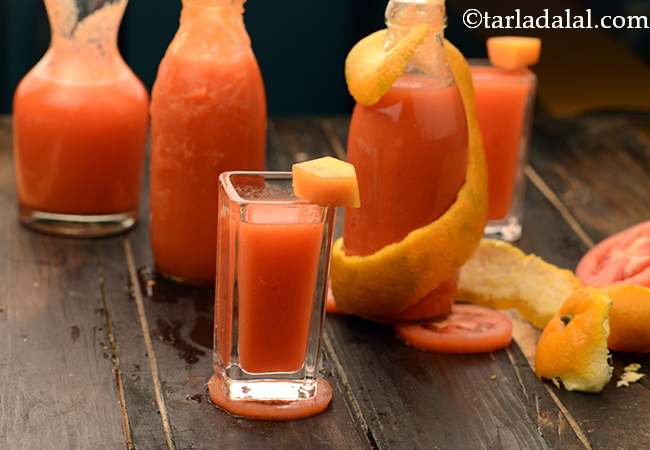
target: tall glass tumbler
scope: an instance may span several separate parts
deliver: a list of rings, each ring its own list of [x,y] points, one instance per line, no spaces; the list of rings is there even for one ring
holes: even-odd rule
[[[220,175],[217,252],[217,284],[215,310],[214,351],[214,376],[209,384],[212,400],[220,407],[236,415],[253,418],[284,419],[314,414],[323,410],[329,402],[331,389],[324,380],[319,380],[319,358],[325,314],[325,305],[335,209],[321,206],[299,199],[293,193],[291,172],[227,172]]]
[[[511,242],[519,239],[522,232],[526,178],[523,171],[527,163],[537,81],[534,73],[528,69],[506,70],[475,61],[471,67],[476,99],[476,107],[487,160],[489,184],[489,215],[485,233],[486,237],[496,238]]]

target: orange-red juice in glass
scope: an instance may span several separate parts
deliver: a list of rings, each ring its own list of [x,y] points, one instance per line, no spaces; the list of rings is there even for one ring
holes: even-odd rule
[[[329,387],[319,374],[320,347],[325,315],[324,310],[334,222],[334,209],[317,205],[295,197],[291,173],[275,172],[227,172],[220,175],[217,254],[217,276],[215,304],[214,374],[209,385],[212,400],[221,407],[235,414],[253,418],[287,418],[302,417],[322,411],[332,397]]]
[[[304,364],[311,315],[323,234],[323,223],[312,219],[321,213],[319,208],[312,205],[282,208],[263,205],[253,205],[246,210],[247,218],[240,224],[238,245],[239,323],[239,350],[241,367],[248,372],[293,372],[299,370]]]
[[[400,78],[376,105],[368,106],[356,105],[349,130],[348,159],[356,168],[362,207],[346,211],[344,234],[345,252],[349,255],[369,255],[389,244],[402,240],[408,233],[437,219],[453,204],[464,182],[467,168],[468,132],[462,101],[452,75],[447,66],[440,38],[444,5],[390,2],[387,11],[389,38],[422,21],[430,23],[434,30],[425,42],[405,75]],[[444,283],[418,303],[400,314],[390,317],[394,319],[413,320],[450,313],[456,291],[456,278]],[[407,8],[417,8],[418,15],[403,14]]]
[[[487,160],[489,187],[489,220],[485,233],[511,241],[518,239],[521,233],[521,225],[525,179],[522,170],[526,160],[536,81],[535,75],[529,69],[506,70],[495,67],[475,65],[471,68],[475,90],[476,108]]]
[[[46,0],[52,31],[52,43],[45,56],[20,83],[14,98],[14,139],[17,186],[21,220],[31,227],[52,233],[79,236],[98,236],[122,231],[134,224],[139,201],[148,121],[148,96],[142,84],[124,63],[117,48],[117,30],[127,2],[95,2],[89,14],[80,13],[75,4],[54,0]]]
[[[161,64],[152,94],[152,145],[150,199],[151,215],[151,242],[157,270],[171,277],[194,283],[213,283],[215,276],[215,256],[217,225],[217,184],[214,179],[219,173],[230,170],[261,170],[264,166],[266,123],[266,102],[262,78],[243,23],[243,1],[213,0],[184,0],[180,27]]]

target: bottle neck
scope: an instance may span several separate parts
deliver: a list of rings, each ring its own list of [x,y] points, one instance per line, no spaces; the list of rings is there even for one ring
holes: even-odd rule
[[[416,26],[422,24],[428,25],[429,30],[423,42],[419,47],[406,69],[407,74],[433,77],[449,83],[453,83],[453,77],[447,61],[444,46],[444,29],[446,25],[446,13],[444,0],[391,0],[388,4],[386,11],[386,23],[388,30],[385,47],[389,50],[393,45],[406,35]]]
[[[51,28],[52,38],[52,46],[65,46],[80,49],[84,47],[93,47],[104,52],[117,49],[117,38],[120,24],[129,0],[106,0],[100,1],[94,0],[79,1],[45,0],[46,7]]]
[[[127,5],[128,0],[87,0],[83,1],[45,0],[52,34],[50,47],[44,61],[50,76],[59,79],[94,79],[98,80],[113,79],[123,75],[126,66],[119,53],[117,39],[119,27]]]
[[[171,48],[173,52],[182,53],[190,57],[199,57],[212,58],[217,55],[221,58],[226,58],[240,54],[245,51],[250,51],[250,39],[246,30],[243,17],[245,0],[183,0],[183,7],[180,20],[180,26]]]

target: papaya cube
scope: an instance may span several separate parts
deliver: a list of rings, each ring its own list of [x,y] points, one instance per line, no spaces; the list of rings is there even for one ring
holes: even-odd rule
[[[356,172],[353,165],[332,157],[325,157],[296,164],[292,166],[294,192],[298,197],[319,205],[356,208],[360,207],[360,199]]]
[[[541,50],[541,41],[539,38],[527,37],[505,36],[487,38],[487,44],[488,54],[491,64],[497,67],[508,70],[514,70],[528,67],[537,64],[540,58]]]

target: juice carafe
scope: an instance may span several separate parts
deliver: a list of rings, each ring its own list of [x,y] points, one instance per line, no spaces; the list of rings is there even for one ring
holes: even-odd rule
[[[213,283],[215,276],[217,221],[217,175],[228,170],[262,170],[264,166],[266,123],[266,101],[262,79],[243,21],[243,0],[184,0],[179,29],[161,63],[152,96],[152,141],[150,197],[151,217],[150,231],[155,264],[158,272],[176,279],[193,283]]]
[[[140,193],[148,123],[148,97],[145,88],[124,62],[117,47],[117,32],[128,0],[45,0],[52,31],[51,45],[44,57],[19,84],[14,99],[14,151],[20,220],[28,226],[48,233],[90,237],[111,234],[125,230],[135,224]]]
[[[454,202],[465,180],[468,154],[468,131],[462,100],[446,60],[443,44],[443,31],[445,20],[444,0],[394,0],[389,2],[386,13],[388,29],[386,47],[390,45],[418,24],[425,23],[429,25],[429,33],[403,75],[377,104],[367,107],[359,104],[355,107],[350,126],[348,149],[349,162],[356,166],[362,204],[361,208],[348,210],[345,217],[344,242],[346,254],[367,256],[392,243],[400,241],[412,231],[428,224],[440,217]],[[457,278],[453,278],[442,284],[419,302],[391,319],[410,320],[443,315],[450,311],[456,291]]]

